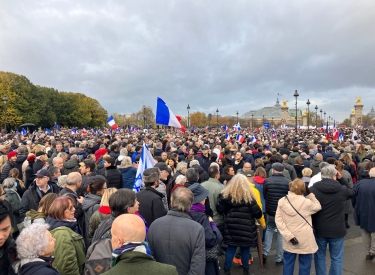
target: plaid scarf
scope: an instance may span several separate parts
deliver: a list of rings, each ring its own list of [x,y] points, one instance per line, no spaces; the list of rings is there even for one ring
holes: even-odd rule
[[[112,253],[111,267],[114,267],[120,255],[128,251],[135,251],[144,253],[153,259],[151,251],[148,246],[148,243],[146,242],[126,242],[121,246],[115,249]]]

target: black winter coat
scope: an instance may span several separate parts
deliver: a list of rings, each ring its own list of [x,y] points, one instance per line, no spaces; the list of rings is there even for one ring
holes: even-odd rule
[[[209,175],[201,166],[197,164],[198,165],[193,165],[192,168],[196,169],[199,174],[199,178],[198,182],[201,183],[207,181],[209,179]]]
[[[23,265],[20,271],[20,275],[31,275],[35,274],[42,275],[58,275],[60,274],[56,269],[52,267],[53,258],[41,258],[43,257],[37,259],[41,259],[44,261],[33,261]]]
[[[15,163],[10,161],[8,161],[4,166],[2,171],[1,174],[0,179],[0,183],[3,183],[4,179],[6,179],[8,177],[9,173],[10,170],[14,168],[15,168]]]
[[[266,213],[271,216],[275,216],[278,204],[279,199],[280,199],[289,193],[289,184],[290,180],[286,178],[285,178],[283,174],[277,174],[279,173],[275,174],[272,174],[272,176],[266,179],[264,183],[263,194],[266,201]]]
[[[106,170],[105,175],[107,179],[107,188],[109,188],[114,187],[118,189],[123,188],[123,178],[121,172],[117,170],[118,169],[114,166],[110,166],[106,168]]]
[[[334,238],[341,238],[345,236],[346,232],[344,214],[346,200],[350,198],[355,194],[354,190],[343,185],[339,182],[335,180],[326,178],[316,183],[310,188],[309,187],[310,192],[314,194],[322,206],[321,210],[312,216],[312,222],[315,230],[315,234],[317,237]],[[341,181],[346,184],[348,184],[346,180],[342,177]]]
[[[5,242],[0,248],[0,275],[10,275],[15,274],[13,269],[12,266],[13,262],[17,259],[17,254],[15,242],[12,237],[9,237]]]
[[[302,174],[302,170],[306,167],[303,165],[298,165],[296,164],[293,166],[296,172],[297,176],[297,178],[302,179],[303,175]]]
[[[25,173],[26,179],[26,183],[25,184],[27,189],[31,184],[32,184],[35,178],[35,176],[33,172],[33,168],[34,162],[29,162],[29,164],[26,168]]]
[[[36,185],[35,180],[30,187],[25,191],[21,200],[21,206],[19,212],[20,216],[20,220],[23,221],[27,212],[32,209],[37,210],[38,210],[40,199],[46,194],[50,193],[54,193],[59,194],[60,190],[59,186],[51,182],[48,182],[50,188],[47,192],[47,193],[43,194]]]
[[[231,201],[231,197],[225,198],[220,193],[216,206],[219,213],[224,215],[224,219],[222,227],[223,238],[223,242],[228,245],[232,246],[245,247],[255,247],[257,244],[257,227],[254,219],[260,219],[262,216],[262,211],[258,205],[255,199],[249,203],[241,202],[243,203],[235,203]]]
[[[44,167],[44,162],[42,160],[38,159],[37,159],[34,164],[33,167],[33,174],[35,174],[41,169]]]
[[[152,222],[158,218],[165,216],[167,212],[162,201],[163,195],[152,187],[145,187],[145,189],[143,189],[139,192],[136,195],[139,202],[139,211],[140,215],[144,218],[149,226],[151,226]]]
[[[216,226],[211,226],[208,217],[205,213],[198,211],[190,211],[190,214],[193,219],[197,222],[202,225],[205,231],[205,245],[207,248],[211,248],[215,246],[221,242],[222,240],[222,236],[220,232],[217,228]]]

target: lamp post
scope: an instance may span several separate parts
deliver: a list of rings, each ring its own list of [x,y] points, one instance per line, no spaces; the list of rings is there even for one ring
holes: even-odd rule
[[[254,114],[252,113],[251,117],[252,115],[252,126],[251,124],[253,130],[254,125],[253,122],[253,118]]]
[[[189,103],[187,107],[188,117],[188,124],[187,122],[188,126],[189,128],[190,126],[190,116],[189,111],[190,113],[190,108]]]
[[[7,132],[6,126],[7,122],[7,111],[6,109],[8,100],[6,96],[4,96],[2,100],[4,104],[4,130],[6,134]]]
[[[239,123],[238,116],[239,115],[238,111],[236,112],[237,118],[237,125]]]
[[[331,121],[331,117],[329,115],[329,119],[327,124],[329,127],[329,125]]]
[[[315,108],[316,112],[316,128],[317,130],[317,125],[318,125],[317,121],[317,117],[318,107],[316,104]]]
[[[143,110],[143,129],[147,128],[146,127],[146,108],[144,105]]]
[[[323,112],[321,108],[320,110],[321,116],[320,116],[323,121],[324,121],[323,118],[322,112]]]
[[[324,122],[326,118],[326,112],[324,112]]]
[[[264,128],[264,123],[265,115],[263,115],[263,126]]]
[[[294,95],[296,101],[295,102],[295,113],[296,111],[295,116],[295,128],[296,132],[298,130],[297,127],[297,99],[299,95],[296,89]]]
[[[218,120],[218,114],[219,112],[218,107],[216,111],[217,115],[217,127],[219,125]]]
[[[308,103],[306,103],[308,107],[308,113],[307,111],[308,117],[307,121],[308,127],[308,132],[309,130],[309,105],[311,104],[309,100],[309,98],[307,102]]]

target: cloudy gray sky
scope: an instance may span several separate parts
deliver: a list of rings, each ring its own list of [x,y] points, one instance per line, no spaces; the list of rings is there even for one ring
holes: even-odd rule
[[[234,115],[274,104],[278,93],[281,99],[289,100],[289,107],[294,106],[294,90],[298,89],[300,103],[305,108],[307,99],[340,121],[348,116],[355,102],[355,96],[361,96],[366,114],[375,102],[375,0],[353,1],[326,0],[250,1],[220,1],[216,0],[194,1],[142,1],[63,1],[41,0],[25,1],[1,0],[0,5],[0,70],[23,74],[35,84],[56,88],[61,91],[80,92],[97,99],[108,112],[129,113],[138,111],[143,104],[155,108],[157,95],[165,100],[175,114],[187,116],[186,105],[191,105],[191,111],[215,112],[218,107],[220,115]]]

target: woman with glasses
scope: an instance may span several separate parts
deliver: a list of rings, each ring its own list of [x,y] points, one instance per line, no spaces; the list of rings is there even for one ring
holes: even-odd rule
[[[56,240],[55,245],[55,250],[54,255],[55,259],[52,265],[60,274],[82,274],[83,268],[85,261],[85,246],[83,237],[79,234],[77,221],[74,217],[75,209],[75,205],[73,199],[67,196],[63,196],[54,200],[49,209],[46,223],[48,223],[50,227],[50,232]]]

